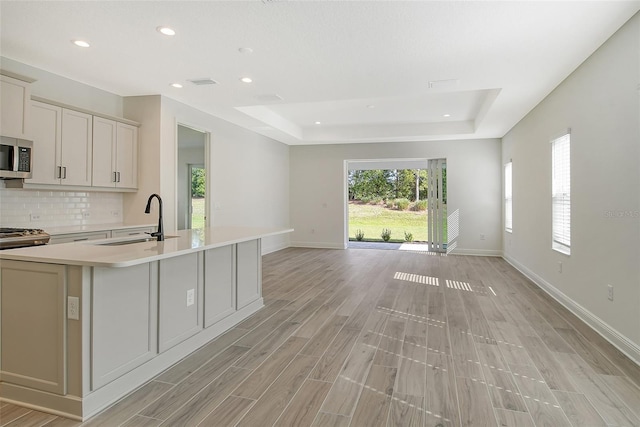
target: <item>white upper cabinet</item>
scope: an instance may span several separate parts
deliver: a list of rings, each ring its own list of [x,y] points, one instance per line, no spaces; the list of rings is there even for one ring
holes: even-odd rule
[[[92,115],[67,109],[36,101],[32,101],[32,131],[34,142],[34,154],[32,178],[24,181],[30,184],[52,184],[72,186],[91,186],[92,150]]]
[[[32,134],[34,142],[32,179],[25,179],[25,183],[36,184],[60,184],[59,170],[61,154],[61,142],[62,110],[60,107],[39,102],[33,100],[31,109],[32,123]]]
[[[88,114],[62,108],[62,135],[61,144],[62,148],[61,161],[61,183],[65,185],[90,186],[92,178],[92,116]]]
[[[31,139],[31,133],[29,128],[30,110],[30,84],[26,82],[2,75],[0,78],[0,99],[1,97],[0,108],[1,113],[0,130],[1,134],[5,136],[23,139]]]
[[[138,128],[133,125],[79,111],[50,103],[33,100],[30,102],[31,132],[34,141],[32,178],[24,180],[24,188],[37,188],[46,185],[56,185],[72,187],[90,187],[102,190],[121,191],[137,190]]]
[[[93,117],[93,186],[106,187],[126,188],[135,189],[137,185],[137,177],[138,131],[137,127],[100,117]]]

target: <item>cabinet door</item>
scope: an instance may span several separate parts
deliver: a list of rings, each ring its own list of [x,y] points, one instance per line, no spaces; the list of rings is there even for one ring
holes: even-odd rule
[[[59,394],[66,394],[65,319],[65,266],[27,262],[20,262],[3,260],[0,277],[0,292],[2,296],[0,314],[2,327],[0,345],[2,349],[0,364],[0,380],[27,387]]]
[[[260,240],[254,240],[246,242],[237,243],[237,310],[245,306],[261,297],[261,255]]]
[[[205,327],[208,327],[227,316],[235,312],[236,305],[235,302],[235,254],[233,245],[216,248],[205,251],[204,256],[204,305]]]
[[[42,184],[60,184],[60,170],[61,142],[62,109],[59,107],[35,101],[32,101],[32,133],[34,141],[32,178],[24,180],[27,183]]]
[[[61,184],[66,185],[91,186],[92,172],[92,116],[90,115],[72,110],[62,109],[62,152],[61,159],[63,171]]]
[[[113,187],[116,185],[116,169],[113,160],[115,156],[116,146],[116,121],[93,116],[93,147],[92,186]]]
[[[115,160],[117,175],[117,187],[122,188],[137,188],[137,168],[138,146],[138,131],[137,127],[121,123],[117,123],[117,148],[115,152]]]
[[[0,107],[1,114],[0,127],[2,130],[2,135],[12,137],[24,139],[30,139],[28,122],[30,113],[29,102],[30,104],[30,87],[28,83],[5,76],[0,76]]]
[[[162,352],[192,336],[202,329],[201,315],[202,311],[201,297],[202,293],[202,271],[201,266],[202,252],[164,259],[159,262],[159,351]]]
[[[128,372],[154,357],[156,353],[157,321],[157,263],[152,263],[122,268],[110,268],[94,267],[93,272],[91,338],[91,389],[95,390]]]

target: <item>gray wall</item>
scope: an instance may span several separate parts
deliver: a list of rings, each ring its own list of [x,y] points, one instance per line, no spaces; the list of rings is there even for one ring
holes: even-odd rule
[[[503,163],[513,158],[513,234],[503,234],[505,257],[524,271],[622,349],[640,361],[640,86],[640,15],[636,15],[601,47],[503,138]],[[566,256],[551,249],[551,156],[550,139],[567,128],[571,128],[571,256]],[[607,299],[607,284],[614,285],[614,302]],[[559,273],[559,261],[564,265]]]
[[[458,208],[460,216],[460,233],[456,252],[498,256],[501,252],[501,211],[500,140],[495,139],[480,140],[413,142],[308,146],[290,146],[291,224],[295,230],[291,238],[293,246],[344,248],[344,232],[346,189],[346,173],[344,164],[346,160],[433,158],[447,158],[447,180],[448,212],[452,213]],[[485,240],[480,240],[480,234],[486,235]]]

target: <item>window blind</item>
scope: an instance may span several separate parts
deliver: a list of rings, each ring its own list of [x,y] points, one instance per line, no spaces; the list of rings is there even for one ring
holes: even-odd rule
[[[570,134],[567,134],[552,140],[552,234],[553,248],[569,255],[571,243],[570,231],[571,227],[570,173]]]
[[[505,197],[505,230],[512,233],[513,224],[512,207],[513,203],[512,196],[512,162],[508,162],[504,167]]]

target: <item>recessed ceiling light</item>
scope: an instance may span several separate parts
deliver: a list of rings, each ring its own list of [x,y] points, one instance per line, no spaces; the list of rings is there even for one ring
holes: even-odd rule
[[[172,28],[164,26],[160,26],[155,29],[162,34],[169,36],[173,36],[177,33]]]
[[[443,117],[447,118],[451,116],[450,114],[443,114]]]
[[[248,47],[240,47],[238,50],[240,53],[247,54],[253,53],[253,49]]]
[[[368,107],[367,108],[371,109],[375,108],[375,105],[371,104],[370,104],[366,106]]]
[[[240,80],[245,83],[251,83],[252,81],[252,79],[248,77],[242,77]]]
[[[317,125],[320,125],[322,123],[319,121],[315,121],[316,126]]]
[[[171,86],[175,88],[183,88],[183,85],[179,83],[172,83]]]
[[[87,41],[81,40],[72,40],[72,44],[73,43],[77,46],[81,47],[86,48],[90,47],[90,45]]]

